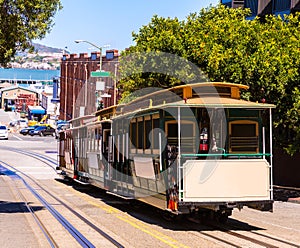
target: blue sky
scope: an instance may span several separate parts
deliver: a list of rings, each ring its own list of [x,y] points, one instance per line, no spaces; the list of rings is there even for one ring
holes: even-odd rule
[[[109,49],[117,49],[120,51],[134,44],[132,40],[132,31],[138,32],[141,27],[148,24],[151,20],[152,16],[156,14],[163,17],[177,18],[183,21],[190,13],[197,12],[203,8],[216,5],[221,1],[217,0],[105,0],[61,0],[64,9],[57,13],[54,20],[55,24],[49,34],[42,40],[35,40],[35,42],[45,45],[58,48],[63,48],[67,47],[67,50],[72,53],[81,53],[85,52],[89,53],[98,50],[85,43],[75,43],[74,40],[87,40],[99,46],[110,45]]]

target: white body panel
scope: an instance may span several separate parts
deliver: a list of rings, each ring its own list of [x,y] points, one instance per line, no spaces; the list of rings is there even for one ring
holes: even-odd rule
[[[246,201],[251,201],[270,200],[270,168],[268,162],[263,159],[245,159],[241,160],[187,160],[183,166],[183,175],[184,179],[183,190],[183,201],[192,202],[223,202]]]
[[[99,151],[98,153],[96,152],[87,152],[88,163],[88,167],[91,168],[95,169],[99,169],[98,161],[98,157]]]

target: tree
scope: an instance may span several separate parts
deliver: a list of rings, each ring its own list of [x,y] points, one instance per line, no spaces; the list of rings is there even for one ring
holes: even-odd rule
[[[17,51],[23,51],[27,49],[33,49],[31,42],[34,39],[41,39],[50,31],[53,24],[53,17],[62,7],[60,0],[18,0],[14,1],[8,0],[0,0],[0,4],[1,8],[0,13],[0,65],[5,67],[11,60]]]
[[[260,45],[261,52],[257,55],[259,64],[262,69],[260,77],[257,81],[261,84],[264,83],[263,93],[265,98],[269,101],[273,102],[276,106],[274,117],[274,122],[277,145],[285,148],[288,152],[292,154],[300,150],[300,96],[299,98],[300,89],[300,31],[299,14],[286,16],[284,20],[279,17],[270,16],[266,19],[265,28],[261,35],[262,41]]]
[[[185,21],[180,21],[176,18],[160,18],[155,15],[147,26],[143,26],[137,34],[133,32],[133,39],[137,43],[125,52],[125,61],[122,68],[125,75],[122,81],[123,88],[127,94],[138,89],[149,86],[160,86],[169,87],[183,82],[181,78],[188,78],[190,82],[197,81],[199,77],[192,75],[188,69],[192,67],[189,64],[171,76],[149,72],[145,73],[145,67],[158,68],[162,67],[168,68],[173,62],[155,59],[145,59],[142,53],[153,51],[157,54],[163,52],[175,54],[188,60],[201,69],[211,81],[224,81],[248,85],[251,89],[242,97],[254,101],[265,101],[276,105],[273,119],[275,130],[276,145],[284,148],[292,154],[300,149],[300,49],[300,14],[282,17],[278,16],[268,16],[261,21],[258,17],[253,20],[246,20],[251,11],[247,9],[236,9],[228,8],[222,5],[200,10],[199,13],[191,13]],[[134,54],[139,58],[126,64],[126,58]],[[187,76],[182,77],[185,72]]]
[[[187,82],[203,80],[202,75],[198,67],[189,62],[186,58],[183,39],[185,31],[183,23],[176,18],[172,19],[168,18],[159,17],[155,15],[147,26],[140,28],[139,33],[133,33],[133,39],[136,43],[136,45],[129,48],[129,49],[122,53],[120,66],[121,76],[120,85],[123,91],[122,95],[123,99],[133,92],[137,93],[140,88],[153,87],[166,88]]]
[[[223,6],[207,10],[203,10],[198,14],[189,15],[186,25],[187,33],[185,41],[188,47],[188,58],[204,70],[212,81],[224,81],[245,84],[249,86],[250,90],[244,98],[254,101],[265,101],[277,105],[274,114],[275,139],[277,146],[283,147],[291,154],[300,150],[300,120],[299,116],[300,112],[299,81],[300,63],[299,14],[286,16],[283,20],[281,16],[268,16],[262,21],[258,18],[250,21],[245,18],[248,14],[246,10],[227,8]]]

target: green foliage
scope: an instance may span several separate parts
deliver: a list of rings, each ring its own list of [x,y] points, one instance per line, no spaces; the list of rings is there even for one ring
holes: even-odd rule
[[[122,54],[120,66],[121,76],[120,85],[123,91],[122,96],[127,97],[130,93],[135,92],[141,88],[152,87],[166,88],[187,82],[203,80],[202,75],[198,68],[187,60],[185,59],[186,57],[183,38],[185,33],[184,24],[177,19],[165,18],[154,16],[152,19],[150,24],[141,28],[138,34],[133,33],[133,39],[137,45],[131,47]]]
[[[134,33],[132,35],[134,40],[137,44],[137,46],[133,46],[128,50],[123,53],[123,59],[121,58],[120,68],[122,73],[120,85],[123,91],[123,98],[128,96],[131,92],[135,92],[142,87],[143,88],[151,86],[156,87],[169,87],[169,84],[165,84],[166,80],[172,85],[178,82],[177,78],[172,78],[168,75],[164,75],[159,73],[154,73],[155,69],[154,68],[157,64],[155,60],[159,57],[159,51],[165,51],[165,47],[168,53],[179,53],[182,42],[176,40],[177,34],[180,30],[181,23],[176,19],[173,20],[169,18],[167,19],[154,16],[148,26],[144,26],[140,29],[138,34]],[[148,52],[152,52],[151,55],[147,56]],[[163,64],[166,65],[167,61]],[[133,54],[133,56],[129,55]]]
[[[16,1],[6,0],[0,0],[0,24],[1,22],[0,31],[0,65],[6,66],[13,56],[15,55],[16,51],[23,51],[29,48],[33,49],[31,42],[34,39],[39,39],[44,37],[51,29],[53,25],[53,17],[62,7],[60,0],[20,0]]]
[[[126,96],[138,89],[151,86],[160,87],[168,87],[185,82],[204,80],[196,74],[192,64],[185,63],[181,67],[182,61],[165,60],[151,55],[153,51],[157,56],[161,52],[177,55],[191,62],[202,70],[211,81],[222,81],[245,84],[249,86],[250,90],[242,96],[246,99],[256,101],[265,101],[276,105],[273,119],[275,130],[276,145],[283,147],[292,154],[300,150],[300,69],[300,14],[286,16],[282,18],[278,16],[267,16],[263,21],[258,18],[250,21],[246,19],[251,10],[246,9],[233,9],[221,5],[201,10],[197,13],[191,13],[183,22],[177,19],[165,18],[154,16],[149,24],[141,28],[138,33],[133,33],[133,40],[137,43],[122,54],[123,62],[121,67],[122,75],[121,84]],[[174,73],[162,73],[169,68],[176,69]],[[127,59],[131,56],[135,56],[135,59]]]

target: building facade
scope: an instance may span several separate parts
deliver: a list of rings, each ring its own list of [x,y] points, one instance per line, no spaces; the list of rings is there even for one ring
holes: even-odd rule
[[[221,3],[231,8],[250,8],[251,10],[252,15],[250,19],[255,17],[256,16],[264,16],[270,14],[280,15],[293,13],[299,11],[300,11],[300,0],[221,0]]]
[[[24,104],[27,106],[31,104],[31,105],[35,106],[39,104],[38,92],[16,85],[12,85],[14,86],[4,88],[0,90],[0,108],[2,108],[6,111],[10,111],[14,109],[20,111],[21,111],[22,105]]]
[[[105,55],[104,53],[100,59],[100,52],[92,52],[89,56],[87,53],[75,54],[64,54],[61,61],[60,92],[60,119],[65,120],[70,120],[85,115],[91,114],[95,112],[100,103],[105,107],[114,105],[117,101],[118,97],[116,85],[117,85],[116,81],[118,76],[118,59],[119,57],[118,50],[107,50]],[[104,73],[96,75],[98,70],[99,73],[100,66],[100,62]],[[111,76],[106,76],[108,72]]]

